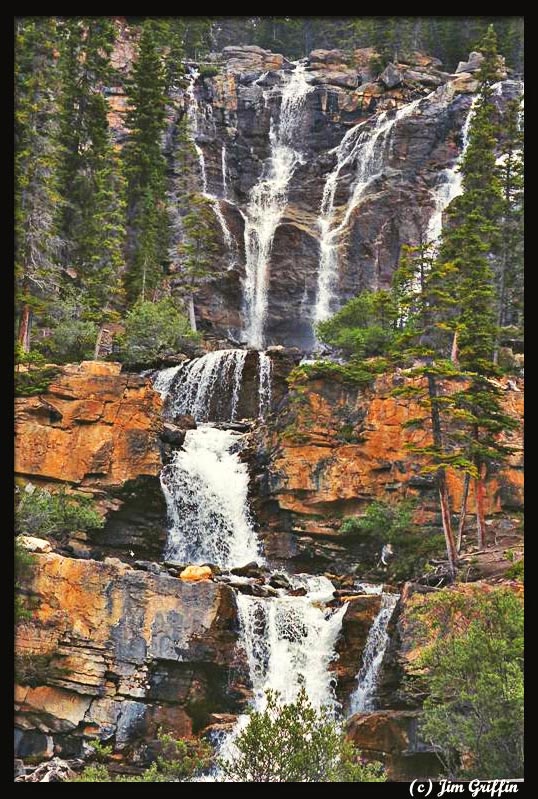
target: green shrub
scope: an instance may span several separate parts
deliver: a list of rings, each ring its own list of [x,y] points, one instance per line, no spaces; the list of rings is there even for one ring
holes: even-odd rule
[[[182,344],[187,341],[192,343],[200,340],[200,335],[192,331],[187,318],[176,306],[172,298],[166,298],[158,302],[151,302],[139,301],[127,315],[125,323],[125,333],[117,339],[120,346],[120,359],[127,364],[141,366],[154,364],[162,355],[174,353],[181,349]]]
[[[266,694],[266,710],[252,712],[247,725],[234,740],[234,750],[230,758],[218,760],[224,781],[235,782],[381,782],[386,780],[380,763],[365,764],[361,761],[360,754],[346,738],[342,730],[327,710],[314,708],[308,699],[306,692],[303,687],[294,703],[281,704],[278,693],[268,690]]]
[[[58,368],[46,364],[46,359],[41,353],[34,350],[25,353],[18,343],[15,349],[15,363],[16,365],[14,377],[15,395],[20,396],[32,396],[44,393],[47,391],[51,381],[56,377],[59,372]],[[19,368],[25,367],[24,371]]]
[[[94,503],[91,497],[71,496],[63,488],[54,494],[45,489],[34,488],[32,492],[23,491],[15,512],[15,523],[17,532],[36,535],[57,535],[77,531],[85,531],[93,529],[101,529],[104,525],[104,518],[94,509]]]
[[[513,561],[512,564],[506,572],[504,576],[509,579],[518,580],[524,583],[524,558],[519,559],[521,560]]]
[[[378,562],[383,544],[393,544],[394,558],[383,572],[384,576],[389,579],[402,580],[415,578],[423,574],[427,563],[430,558],[443,552],[444,540],[443,536],[426,532],[413,521],[414,503],[406,499],[394,504],[380,501],[371,502],[363,516],[355,516],[344,519],[340,528],[342,533],[359,538],[366,550],[365,564],[373,569]]]
[[[385,369],[386,363],[383,359],[378,359],[361,362],[352,359],[348,363],[342,364],[331,361],[320,360],[312,364],[305,364],[295,367],[288,376],[287,380],[290,388],[295,388],[308,380],[329,379],[346,385],[364,387],[370,385],[378,374]]]
[[[319,339],[327,344],[340,349],[358,359],[363,359],[376,356],[382,356],[387,353],[394,338],[397,318],[397,307],[389,291],[365,291],[350,300],[334,316],[316,325],[316,332]]]
[[[210,78],[215,76],[219,74],[219,70],[217,66],[209,65],[199,65],[198,70],[199,68],[200,77],[205,78]]]
[[[423,676],[429,694],[424,704],[421,728],[422,736],[436,747],[447,778],[470,779],[518,778],[523,776],[523,607],[521,598],[508,588],[495,588],[485,593],[482,587],[469,592],[445,590],[426,596],[410,615],[415,621],[415,643],[420,645],[429,640],[417,664],[424,671]]]
[[[142,775],[117,776],[113,779],[104,765],[100,764],[93,764],[85,768],[73,781],[92,782],[188,782],[203,770],[209,767],[211,761],[212,749],[205,741],[186,739],[176,740],[169,735],[159,732],[159,740],[161,752],[150,766]],[[100,747],[100,756],[109,747]],[[92,743],[95,749],[99,748]]]
[[[15,623],[31,618],[32,616],[29,598],[18,593],[30,574],[32,568],[36,562],[36,558],[29,552],[15,538],[15,546],[14,550],[15,558],[14,568],[15,580],[15,602],[14,613]]]
[[[93,751],[91,756],[96,762],[101,763],[106,763],[113,751],[112,745],[104,745],[98,740],[94,740],[89,742],[89,744]]]
[[[91,321],[84,321],[79,319],[67,318],[57,323],[50,336],[42,340],[39,345],[42,353],[50,360],[57,363],[79,362],[83,360],[93,358],[98,331],[97,325]]]

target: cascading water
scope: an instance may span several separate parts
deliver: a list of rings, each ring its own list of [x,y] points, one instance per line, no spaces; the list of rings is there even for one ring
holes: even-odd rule
[[[259,366],[258,370],[259,380],[259,417],[263,419],[269,411],[271,406],[272,394],[271,378],[272,370],[272,360],[264,353],[259,352]]]
[[[253,690],[253,704],[256,709],[263,709],[266,701],[265,690],[270,689],[278,692],[283,702],[288,703],[295,700],[302,684],[312,704],[316,707],[336,708],[333,680],[329,667],[335,656],[335,645],[347,607],[345,604],[336,609],[324,607],[323,603],[332,599],[334,588],[327,578],[318,576],[301,575],[290,578],[292,583],[307,589],[307,595],[300,597],[285,595],[279,597],[264,599],[241,594],[237,596],[242,644],[246,653]]]
[[[173,460],[162,469],[160,477],[162,490],[166,501],[170,525],[165,556],[166,561],[180,563],[213,563],[222,568],[230,568],[260,558],[259,546],[250,520],[247,500],[249,477],[247,465],[241,461],[239,455],[241,436],[234,432],[201,425],[197,430],[187,431],[183,448],[175,452]]]
[[[178,379],[174,385],[174,396],[170,403],[172,414],[191,414],[198,421],[208,421],[210,417],[223,421],[235,421],[244,365],[247,355],[246,350],[217,350],[187,363],[178,374]]]
[[[460,167],[468,146],[470,125],[478,97],[474,97],[471,104],[462,129],[462,147],[461,151],[452,167],[441,171],[438,182],[433,192],[435,204],[433,213],[428,224],[426,236],[427,241],[434,243],[438,241],[442,233],[443,221],[443,215],[446,209],[455,198],[463,193],[462,177]]]
[[[251,190],[249,203],[246,212],[245,236],[246,272],[244,284],[244,298],[247,342],[260,350],[264,345],[264,332],[268,298],[269,264],[271,248],[275,232],[287,204],[288,188],[296,167],[303,162],[303,156],[297,147],[303,110],[307,94],[315,88],[306,82],[304,64],[298,63],[292,72],[286,74],[278,123],[272,117],[270,131],[271,156],[264,168],[259,182]]]
[[[341,236],[345,231],[352,213],[360,203],[368,188],[382,173],[388,157],[395,127],[404,118],[412,114],[423,98],[419,98],[395,112],[385,111],[378,115],[372,127],[368,122],[360,123],[349,131],[336,149],[337,162],[335,168],[328,176],[324,187],[318,223],[320,231],[320,258],[316,304],[314,310],[314,322],[322,322],[332,314],[338,268],[338,251]],[[338,180],[343,168],[349,165],[355,166],[355,175],[342,220],[336,225],[337,210],[334,205]]]
[[[188,99],[187,106],[187,115],[192,142],[198,159],[202,186],[202,194],[210,203],[221,228],[225,245],[229,251],[234,251],[234,241],[231,233],[219,203],[219,198],[208,190],[208,183],[204,152],[197,142],[200,124],[200,106],[195,94],[195,84],[200,75],[199,71],[191,67],[189,71],[188,85],[185,94]],[[226,162],[225,147],[223,146],[222,154],[223,184],[223,197],[226,193]],[[210,120],[214,127],[214,120]],[[211,106],[206,107],[211,111]]]
[[[383,593],[380,609],[370,629],[363,654],[361,667],[357,675],[357,686],[350,698],[350,714],[375,709],[375,697],[383,660],[389,640],[388,627],[399,599],[399,594]]]

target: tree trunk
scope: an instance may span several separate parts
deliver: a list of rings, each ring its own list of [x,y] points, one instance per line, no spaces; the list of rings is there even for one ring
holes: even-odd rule
[[[22,308],[19,326],[18,337],[18,341],[24,352],[28,352],[30,348],[30,338],[32,314],[31,308],[28,303],[25,303]]]
[[[486,532],[484,508],[485,488],[485,468],[483,464],[479,471],[479,475],[474,481],[476,509],[477,529],[477,543],[480,550],[485,547]]]
[[[191,294],[189,297],[189,302],[188,311],[191,330],[195,333],[197,329],[194,305],[194,296]]]
[[[440,502],[442,521],[450,573],[453,579],[456,571],[457,557],[456,546],[452,529],[449,496],[447,487],[445,470],[440,468],[437,473],[436,477]],[[432,375],[427,375],[428,389],[430,399],[432,431],[433,442],[436,449],[441,452],[443,443],[442,438],[441,421],[438,407],[435,401],[438,396],[436,378]]]
[[[455,330],[452,344],[451,353],[451,362],[457,366],[458,364],[459,351],[458,346],[458,332],[459,331]]]
[[[449,569],[452,579],[455,577],[457,563],[458,559],[456,547],[452,530],[450,508],[448,491],[446,483],[446,476],[444,470],[440,470],[437,475],[438,487],[440,502],[442,521],[448,560],[449,564]]]
[[[104,333],[104,325],[101,325],[98,332],[94,352],[94,360],[99,360],[99,353]]]
[[[462,500],[459,519],[457,539],[456,549],[458,554],[460,553],[462,542],[462,537],[465,525],[467,507],[467,503],[470,483],[470,473],[465,474],[464,482]]]

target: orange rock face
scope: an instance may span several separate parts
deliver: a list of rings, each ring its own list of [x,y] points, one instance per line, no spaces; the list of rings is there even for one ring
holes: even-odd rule
[[[306,516],[355,511],[364,506],[364,502],[375,499],[387,499],[395,494],[404,497],[418,496],[424,488],[432,484],[421,474],[425,459],[409,452],[408,445],[424,445],[430,443],[427,432],[405,428],[405,423],[423,413],[414,401],[390,396],[394,386],[391,377],[381,377],[372,389],[361,391],[348,389],[334,382],[311,380],[295,405],[292,420],[285,430],[279,445],[275,440],[274,458],[271,467],[271,481],[274,496],[281,508]],[[523,469],[522,430],[510,435],[510,443],[516,450],[500,472],[490,475],[487,485],[487,514],[501,510],[504,504],[516,507],[522,504]],[[505,406],[516,418],[523,419],[523,393],[506,391]],[[454,507],[458,507],[461,495],[462,476],[450,473],[449,481]],[[471,487],[469,503],[470,513],[475,505]],[[510,498],[503,503],[503,496]]]
[[[76,485],[112,487],[121,486],[128,480],[144,475],[157,476],[161,467],[158,439],[161,424],[159,417],[161,402],[159,395],[152,390],[147,380],[136,375],[120,374],[120,363],[90,362],[63,367],[60,375],[50,386],[46,394],[28,398],[17,398],[15,402],[15,469],[17,474],[40,479],[60,480]]]

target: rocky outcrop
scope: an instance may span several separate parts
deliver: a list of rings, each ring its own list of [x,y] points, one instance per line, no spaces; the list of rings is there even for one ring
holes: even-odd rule
[[[162,426],[159,418],[160,398],[151,388],[147,380],[137,375],[120,374],[121,364],[88,361],[78,364],[61,367],[59,376],[52,381],[45,395],[15,399],[15,470],[18,475],[37,480],[60,481],[89,489],[120,488],[128,481],[144,475],[153,477],[159,474],[161,463],[158,436]]]
[[[52,553],[34,556],[36,561],[25,587],[36,606],[32,620],[19,624],[16,645],[18,657],[46,656],[50,659],[45,672],[33,677],[32,685],[19,684],[16,689],[16,745],[19,756],[76,756],[82,752],[84,740],[95,738],[112,741],[117,749],[154,738],[160,724],[181,737],[204,725],[211,711],[239,710],[229,678],[229,665],[234,662],[237,624],[234,595],[230,587],[207,580],[191,583],[169,576],[133,569],[113,558],[103,561],[75,560]]]
[[[392,396],[392,390],[406,379],[397,374],[378,378],[372,388],[358,389],[331,378],[314,378],[297,386],[282,409],[274,430],[260,444],[260,462],[269,473],[257,479],[263,496],[256,505],[267,552],[274,558],[292,558],[302,569],[317,559],[317,568],[326,569],[329,562],[339,569],[355,568],[360,561],[360,543],[338,533],[343,516],[361,514],[371,501],[402,497],[418,499],[420,510],[417,521],[431,530],[439,526],[437,498],[431,475],[423,474],[423,460],[409,452],[407,444],[427,444],[427,436],[423,431],[404,428],[405,421],[422,414],[414,402]],[[521,510],[523,503],[522,428],[508,437],[515,451],[501,470],[491,469],[487,485],[486,512],[490,515]],[[507,390],[504,395],[505,409],[518,419],[523,419],[523,393]],[[450,474],[450,491],[454,509],[460,507],[463,478]],[[468,505],[469,520],[471,524],[475,501],[471,490]]]

